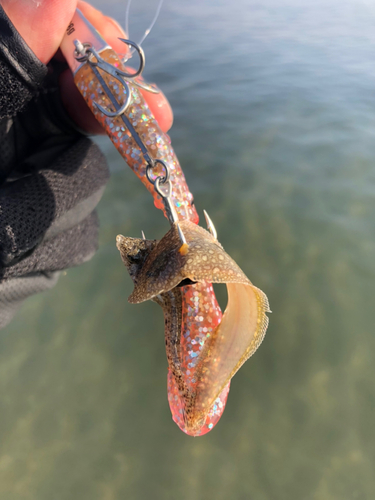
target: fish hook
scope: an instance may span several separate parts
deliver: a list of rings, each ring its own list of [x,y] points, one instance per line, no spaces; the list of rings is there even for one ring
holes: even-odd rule
[[[143,49],[137,44],[129,39],[118,38],[124,43],[133,47],[137,52],[140,60],[138,69],[133,73],[129,73],[121,70],[115,67],[104,60],[93,47],[89,46],[89,44],[82,44],[79,40],[75,40],[74,44],[76,48],[76,58],[80,61],[86,60],[91,66],[98,68],[110,75],[118,81],[119,81],[124,88],[126,96],[124,103],[114,112],[108,110],[95,101],[93,103],[105,116],[113,118],[123,115],[126,110],[130,101],[130,91],[128,83],[125,79],[132,79],[134,84],[153,93],[158,93],[158,90],[151,86],[137,82],[133,79],[142,74],[145,66],[145,57]]]

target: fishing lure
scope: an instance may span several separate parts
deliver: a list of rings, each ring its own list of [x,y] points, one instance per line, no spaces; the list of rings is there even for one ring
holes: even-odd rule
[[[116,243],[123,261],[134,283],[134,290],[128,300],[134,304],[152,299],[163,308],[165,323],[165,339],[168,363],[168,398],[173,420],[187,434],[195,436],[206,434],[214,427],[224,411],[231,379],[244,362],[253,354],[263,340],[268,324],[268,300],[264,293],[253,285],[233,260],[226,254],[218,240],[213,223],[205,212],[208,231],[198,226],[198,215],[180,165],[167,135],[162,132],[143,97],[140,88],[153,92],[155,88],[138,81],[144,66],[144,55],[141,47],[129,40],[122,40],[139,54],[140,62],[138,70],[131,74],[126,70],[118,56],[107,44],[78,9],[67,30],[61,48],[74,74],[74,80],[89,107],[129,166],[153,195],[155,207],[163,210],[172,227],[159,241],[117,236]],[[228,304],[223,316],[215,296],[212,283],[226,283],[228,292]]]

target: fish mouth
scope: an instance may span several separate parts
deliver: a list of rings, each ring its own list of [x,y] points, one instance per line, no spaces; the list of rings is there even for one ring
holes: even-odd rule
[[[125,237],[122,235],[120,234],[116,236],[116,246],[119,251],[121,251],[121,247],[124,243],[125,241]]]

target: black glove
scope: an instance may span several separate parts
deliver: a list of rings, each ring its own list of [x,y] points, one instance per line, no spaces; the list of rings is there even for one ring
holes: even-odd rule
[[[8,323],[23,300],[30,295],[51,287],[56,283],[58,271],[84,262],[91,258],[97,248],[98,222],[94,209],[102,194],[109,175],[104,158],[97,146],[79,132],[64,111],[60,100],[57,82],[61,64],[51,65],[49,73],[45,78],[47,70],[24,43],[10,23],[4,12],[0,10],[0,82],[3,96],[0,100],[0,328]],[[19,53],[22,53],[22,67],[18,63]],[[3,93],[4,83],[8,82],[7,92]],[[7,28],[4,35],[4,22]]]

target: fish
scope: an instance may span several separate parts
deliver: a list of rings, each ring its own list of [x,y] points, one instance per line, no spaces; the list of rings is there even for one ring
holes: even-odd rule
[[[269,307],[266,295],[255,287],[217,241],[216,229],[207,217],[208,231],[199,226],[199,217],[185,177],[168,135],[161,130],[139,88],[147,88],[138,78],[141,70],[130,75],[119,57],[77,8],[61,45],[61,49],[74,75],[74,81],[90,109],[128,165],[153,196],[155,207],[162,210],[171,223],[171,229],[159,240],[149,240],[117,236],[116,243],[124,263],[134,284],[134,290],[129,299],[132,304],[151,300],[162,306],[165,322],[165,339],[168,364],[168,399],[173,419],[184,433],[194,436],[206,434],[215,426],[223,413],[227,400],[231,378],[260,345],[267,328]],[[212,283],[225,283],[228,291],[228,305],[223,315],[216,298]],[[137,49],[142,63],[142,50],[129,40],[122,40]]]
[[[161,240],[146,240],[118,235],[116,241],[117,248],[134,284],[134,289],[128,300],[131,304],[152,300],[161,306],[164,314],[166,350],[171,380],[170,385],[180,400],[178,425],[189,435],[201,435],[211,429],[215,415],[210,412],[215,403],[220,407],[228,393],[230,380],[249,357],[253,355],[263,340],[268,324],[269,305],[267,297],[259,288],[255,287],[235,262],[224,250],[222,246],[212,234],[188,219],[174,224]],[[185,289],[193,288],[198,283],[204,286],[210,283],[225,283],[228,291],[228,303],[222,319],[215,328],[205,332],[201,339],[199,350],[193,350],[191,336],[184,356],[182,338],[188,328]],[[210,312],[206,312],[201,324],[207,324]],[[181,245],[181,231],[184,236],[185,243]],[[182,245],[188,246],[181,252]]]

